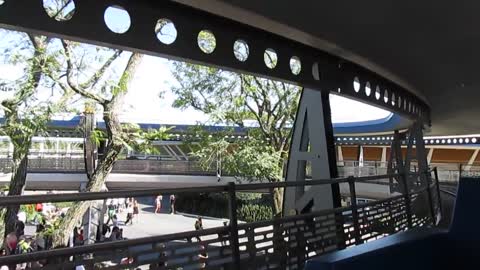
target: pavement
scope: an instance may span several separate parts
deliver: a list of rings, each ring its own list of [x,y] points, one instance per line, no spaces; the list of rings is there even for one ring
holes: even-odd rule
[[[194,226],[197,216],[189,214],[178,213],[173,215],[168,213],[169,211],[169,207],[168,196],[163,196],[164,198],[162,205],[161,213],[157,214],[154,213],[154,198],[138,198],[140,208],[139,215],[134,220],[132,225],[124,225],[124,221],[126,220],[126,210],[118,214],[120,228],[123,228],[123,236],[130,239],[137,238],[162,235],[190,231],[195,229]],[[202,217],[203,225],[204,229],[223,226],[223,222],[229,219],[223,219],[206,217]]]

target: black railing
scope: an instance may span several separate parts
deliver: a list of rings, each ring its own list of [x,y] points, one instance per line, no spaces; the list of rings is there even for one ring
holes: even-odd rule
[[[155,196],[159,194],[200,193],[220,192],[229,194],[229,226],[150,237],[140,238],[66,248],[46,250],[23,254],[0,257],[0,265],[7,265],[47,260],[48,264],[42,265],[46,269],[64,269],[83,264],[89,270],[120,258],[130,258],[127,265],[109,263],[109,269],[135,268],[144,265],[168,264],[167,269],[196,269],[200,263],[206,262],[209,269],[301,269],[307,259],[324,253],[363,243],[415,227],[436,224],[442,207],[439,202],[438,179],[432,180],[431,171],[423,174],[410,173],[404,177],[400,175],[389,175],[290,182],[247,184],[236,185],[232,182],[226,185],[216,186],[167,189],[157,189],[61,194],[56,194],[0,197],[0,207],[45,202],[80,201],[92,201],[118,197],[130,197]],[[239,223],[236,214],[236,193],[246,191],[296,188],[300,186],[330,185],[332,184],[349,185],[350,193],[350,205],[264,221],[249,223]],[[425,185],[415,187],[407,192],[385,199],[362,204],[356,204],[355,184],[378,181],[391,178],[403,179],[401,184],[407,187],[407,179],[417,178],[426,179]],[[199,261],[198,254],[203,246],[210,256],[202,262]],[[201,242],[192,240],[199,238]]]

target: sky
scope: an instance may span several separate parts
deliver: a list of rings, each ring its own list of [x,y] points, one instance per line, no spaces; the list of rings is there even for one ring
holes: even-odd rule
[[[125,100],[125,107],[122,116],[122,120],[132,122],[174,124],[195,124],[199,122],[207,122],[208,116],[193,109],[180,110],[172,107],[172,104],[175,99],[174,94],[170,91],[171,87],[177,83],[171,73],[169,60],[162,58],[151,56],[145,56],[135,75]],[[390,115],[390,112],[359,102],[343,97],[336,95],[331,95],[332,122],[336,123],[364,121],[384,118]],[[120,31],[126,31],[130,23],[128,16],[121,10],[109,8],[105,16],[106,24],[110,29]],[[23,70],[21,65],[0,64],[0,80],[14,80],[22,76]],[[4,40],[0,42],[0,51],[12,44]],[[0,91],[0,101],[8,97],[12,93],[8,93]],[[67,118],[71,117],[71,115],[62,117]],[[167,29],[168,32],[173,30]]]

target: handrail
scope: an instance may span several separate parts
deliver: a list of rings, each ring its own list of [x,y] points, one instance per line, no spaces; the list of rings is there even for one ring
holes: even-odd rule
[[[207,186],[200,186],[181,188],[167,188],[149,189],[127,190],[92,192],[69,193],[38,195],[28,195],[8,196],[0,197],[0,206],[6,206],[24,204],[31,204],[44,202],[83,201],[99,200],[111,198],[130,197],[155,196],[161,194],[165,194],[195,192],[224,192],[228,191],[228,184],[223,185]],[[235,186],[236,191],[246,191],[266,189],[302,186],[327,185],[343,183],[347,183],[350,178],[346,177],[347,178],[323,179],[304,181],[291,181],[263,183],[239,184]],[[400,176],[400,174],[388,174],[384,175],[356,177],[354,179],[355,182],[364,182]],[[419,175],[419,173],[412,173],[409,175]]]
[[[354,238],[355,244],[360,244],[365,241],[363,237],[369,233],[364,226],[371,226],[360,222],[368,213],[368,207],[391,207],[389,202],[394,202],[399,199],[400,206],[396,206],[398,211],[403,211],[407,221],[407,225],[397,225],[402,228],[418,226],[418,222],[413,225],[411,220],[417,217],[412,213],[410,206],[416,195],[431,189],[431,184],[412,192],[407,191],[409,195],[402,194],[374,202],[358,205],[353,203],[349,206],[313,211],[313,212],[283,217],[265,221],[237,224],[237,217],[231,213],[236,213],[236,192],[259,189],[283,188],[299,186],[329,185],[333,184],[348,183],[350,187],[350,197],[354,201],[356,197],[354,183],[361,183],[394,177],[399,177],[406,187],[407,175],[420,175],[433,172],[428,171],[420,173],[391,174],[372,176],[339,178],[333,179],[319,179],[307,181],[299,181],[267,183],[242,184],[236,185],[232,182],[224,185],[190,187],[186,188],[167,188],[136,190],[129,190],[57,194],[17,196],[10,196],[0,197],[0,207],[14,205],[42,202],[78,201],[100,200],[117,197],[137,197],[164,194],[192,192],[229,192],[229,202],[230,225],[195,231],[191,231],[150,237],[146,237],[93,244],[89,245],[47,250],[30,253],[0,257],[0,265],[7,265],[28,262],[57,257],[69,257],[84,254],[94,254],[95,252],[108,251],[116,252],[120,249],[126,249],[128,256],[135,254],[128,247],[174,241],[215,234],[228,236],[230,253],[221,257],[233,264],[239,269],[241,258],[240,254],[246,255],[240,249],[238,231],[245,230],[240,237],[245,239],[247,230],[253,232],[255,228],[273,226],[273,231],[292,221],[297,226],[303,226],[301,221],[314,222],[315,217],[334,215],[333,220],[342,219],[346,214],[353,224]],[[344,239],[344,224],[342,220],[342,225],[335,225],[338,239]],[[69,263],[88,264],[88,259],[83,263],[81,258],[78,262],[75,260]],[[292,234],[296,232],[285,229],[284,233]],[[434,217],[426,220],[436,221]],[[255,236],[249,235],[249,241]],[[273,239],[260,241],[275,241]],[[438,181],[431,183],[438,185]],[[381,206],[384,202],[387,206]],[[350,246],[352,240],[350,236]]]

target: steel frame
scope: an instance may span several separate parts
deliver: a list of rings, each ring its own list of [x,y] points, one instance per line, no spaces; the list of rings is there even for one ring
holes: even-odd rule
[[[406,89],[354,63],[298,42],[228,19],[170,1],[161,1],[139,0],[134,1],[120,0],[76,0],[74,16],[69,20],[60,22],[48,16],[42,5],[42,1],[17,0],[5,1],[0,7],[0,27],[20,31],[24,31],[99,45],[139,52],[163,57],[215,66],[226,69],[284,81],[313,89],[338,93],[400,114],[412,119],[420,119],[425,123],[430,124],[430,108],[424,101]],[[104,12],[108,6],[119,6],[128,11],[131,19],[131,26],[125,34],[118,34],[110,31],[106,26],[104,20]],[[160,18],[169,19],[175,24],[178,34],[174,44],[165,45],[156,38],[154,28]],[[216,49],[210,54],[203,53],[197,46],[197,37],[200,31],[205,29],[211,31],[216,37]],[[247,60],[243,62],[237,60],[233,53],[233,45],[236,40],[243,40],[249,45],[249,55]],[[264,51],[268,48],[274,49],[278,56],[278,65],[273,69],[267,68],[264,62]],[[292,73],[289,66],[289,59],[294,56],[301,60],[302,71],[297,75]],[[358,90],[354,86],[354,79],[358,79]]]

